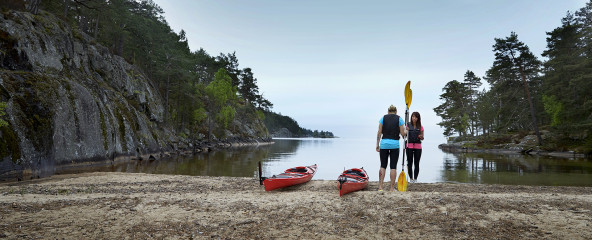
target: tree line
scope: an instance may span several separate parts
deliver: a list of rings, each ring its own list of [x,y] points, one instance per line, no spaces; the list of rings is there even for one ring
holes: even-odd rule
[[[196,130],[207,125],[210,135],[214,124],[218,128],[228,128],[236,113],[247,112],[260,118],[264,117],[263,111],[269,111],[273,104],[260,93],[255,74],[251,68],[239,68],[239,62],[235,52],[213,56],[202,49],[191,51],[184,31],[174,32],[163,17],[163,10],[151,0],[62,0],[58,1],[38,0],[7,0],[2,7],[40,14],[42,10],[52,13],[66,22],[74,29],[87,34],[100,44],[107,47],[113,54],[123,57],[128,62],[140,68],[158,89],[165,103],[165,121],[177,130],[189,129]]]
[[[561,20],[561,26],[547,33],[547,47],[541,55],[547,60],[541,60],[530,51],[529,47],[518,39],[518,34],[511,32],[510,36],[503,38],[495,38],[493,49],[495,60],[482,79],[469,70],[465,72],[463,81],[452,80],[446,84],[440,97],[444,102],[433,110],[443,119],[439,124],[444,130],[444,135],[474,136],[492,133],[504,133],[524,131],[535,131],[540,145],[542,141],[539,126],[552,132],[567,136],[580,135],[580,139],[592,146],[592,88],[592,0],[583,7],[574,13],[568,12]],[[480,90],[483,78],[490,85],[488,89]]]
[[[280,113],[276,113],[269,111],[265,111],[265,117],[264,122],[269,131],[273,133],[278,131],[283,128],[285,128],[289,130],[293,137],[304,137],[327,138],[333,138],[335,137],[333,133],[328,131],[324,131],[312,130],[300,127],[298,123],[292,118],[288,116],[285,116]]]

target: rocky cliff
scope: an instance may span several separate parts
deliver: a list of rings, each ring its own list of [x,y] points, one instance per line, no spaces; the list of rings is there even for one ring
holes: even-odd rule
[[[98,44],[89,36],[72,28],[54,16],[44,12],[34,15],[22,12],[9,11],[0,13],[0,102],[7,103],[5,120],[10,124],[0,128],[0,177],[20,178],[37,177],[52,174],[59,169],[75,165],[115,161],[132,157],[148,157],[152,154],[175,150],[179,141],[174,132],[164,124],[165,107],[157,90],[140,70],[119,57],[111,54],[107,48]]]

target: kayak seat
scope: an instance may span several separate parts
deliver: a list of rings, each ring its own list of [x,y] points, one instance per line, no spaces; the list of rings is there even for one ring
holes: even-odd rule
[[[297,172],[306,173],[308,170],[304,167],[295,167],[297,168],[292,168],[286,171],[287,172]]]
[[[364,176],[366,175],[361,172],[352,170],[348,170],[347,172],[346,170],[346,174],[355,175],[355,176],[366,177]]]
[[[281,173],[283,174],[275,175],[274,174],[275,178],[290,178],[303,176],[303,174],[293,173]]]

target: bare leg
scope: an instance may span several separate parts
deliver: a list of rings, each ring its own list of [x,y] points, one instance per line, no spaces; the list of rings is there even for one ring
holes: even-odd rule
[[[386,169],[384,168],[380,168],[379,173],[379,190],[382,190],[383,189],[383,185]]]
[[[394,191],[394,188],[396,184],[395,185],[396,179],[396,169],[391,169],[390,172],[390,191]]]

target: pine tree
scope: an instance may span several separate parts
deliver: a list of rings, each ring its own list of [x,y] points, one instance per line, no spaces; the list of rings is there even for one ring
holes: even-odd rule
[[[442,122],[437,124],[444,128],[444,136],[451,136],[455,131],[461,136],[466,135],[466,131],[468,127],[468,112],[467,114],[468,98],[470,95],[469,89],[462,83],[456,80],[452,80],[446,84],[444,88],[442,89],[444,93],[440,95],[440,99],[445,102],[433,109],[438,116],[442,117]]]
[[[581,116],[579,103],[580,99],[576,98],[578,90],[578,85],[572,82],[584,73],[579,65],[585,61],[585,57],[581,54],[580,43],[579,25],[572,14],[568,12],[567,16],[562,19],[562,26],[555,29],[551,32],[547,32],[547,50],[543,51],[543,56],[549,58],[544,64],[543,90],[543,97],[545,108],[551,119],[552,125],[558,126],[563,122],[572,125],[579,115]],[[574,110],[564,112],[564,107]]]
[[[541,138],[530,88],[529,85],[538,86],[537,77],[540,71],[541,62],[530,52],[528,46],[518,40],[517,34],[512,32],[510,36],[504,39],[496,38],[493,46],[495,55],[495,60],[493,65],[488,72],[488,82],[493,86],[495,91],[502,93],[501,91],[508,91],[513,94],[506,93],[501,95],[506,105],[509,104],[515,105],[506,108],[502,117],[507,122],[503,125],[511,126],[519,129],[523,127],[509,122],[516,120],[514,123],[520,124],[523,119],[527,119],[525,112],[523,106],[523,102],[527,102],[530,110],[531,121],[529,125],[535,129],[539,145],[543,143]],[[525,94],[521,96],[517,92],[512,90],[518,88],[521,84]]]
[[[481,85],[481,78],[477,77],[472,71],[468,70],[465,74],[463,83],[468,89],[469,95],[468,99],[469,101],[467,105],[467,111],[470,121],[470,132],[472,136],[476,135],[478,119],[476,111],[476,103],[477,97],[479,92],[478,89]]]

